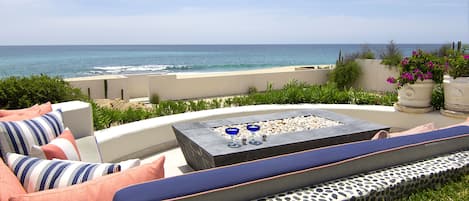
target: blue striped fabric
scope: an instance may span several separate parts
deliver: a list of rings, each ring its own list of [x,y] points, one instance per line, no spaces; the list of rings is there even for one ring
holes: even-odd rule
[[[57,110],[35,118],[30,120],[16,121],[8,121],[0,122],[0,152],[4,154],[9,153],[17,153],[27,155],[29,155],[31,147],[35,145],[41,146],[47,144],[63,132],[64,128],[62,117],[62,110]]]
[[[103,163],[90,163],[62,160],[45,160],[13,153],[7,153],[6,160],[8,165],[17,177],[27,192],[33,192],[56,188],[64,187],[85,182],[101,176],[110,174],[115,172],[119,172],[121,168],[119,164]]]

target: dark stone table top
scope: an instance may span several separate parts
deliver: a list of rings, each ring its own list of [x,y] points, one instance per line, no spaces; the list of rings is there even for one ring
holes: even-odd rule
[[[307,110],[297,110],[293,111],[240,117],[206,121],[174,124],[173,127],[178,141],[185,156],[187,162],[195,169],[203,169],[263,158],[283,154],[332,145],[370,139],[378,130],[389,130],[388,126],[377,124],[328,111],[316,109],[311,109]],[[253,145],[249,144],[236,148],[231,148],[227,146],[229,140],[221,136],[213,130],[213,128],[222,126],[249,123],[272,120],[283,119],[291,117],[304,116],[309,116],[312,115],[317,116],[342,123],[342,125],[290,133],[267,136],[267,140],[260,145]]]

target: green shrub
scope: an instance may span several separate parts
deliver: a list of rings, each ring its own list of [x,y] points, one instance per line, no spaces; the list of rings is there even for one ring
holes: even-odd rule
[[[222,107],[222,100],[218,99],[213,99],[212,101],[211,99],[210,106],[211,109],[220,108]]]
[[[209,106],[207,102],[208,101],[200,100],[196,102],[196,111],[205,110],[209,109]]]
[[[366,45],[362,45],[362,48],[359,54],[358,58],[363,59],[374,59],[376,58],[374,53],[369,46],[365,44]]]
[[[272,91],[273,89],[273,84],[270,82],[268,82],[266,88],[267,93],[268,91]]]
[[[192,101],[187,102],[188,106],[188,110],[191,111],[197,111],[197,106],[196,102],[191,100]]]
[[[463,51],[453,50],[449,50],[450,56],[446,57],[448,59],[445,59],[446,61],[449,66],[448,74],[455,79],[459,77],[469,77],[469,60],[464,58],[464,53]]]
[[[452,53],[453,49],[452,50],[451,44],[444,44],[438,49],[430,52],[430,53],[436,56],[441,57],[448,56]]]
[[[280,90],[273,90],[272,83],[268,84],[267,91],[263,93],[255,93],[244,96],[240,96],[224,99],[214,99],[210,101],[198,100],[200,101],[158,101],[159,103],[154,106],[153,110],[137,109],[128,109],[123,111],[99,106],[82,94],[80,90],[71,87],[68,83],[57,77],[50,77],[43,75],[38,76],[24,77],[12,77],[0,80],[0,94],[1,106],[5,108],[21,108],[28,107],[36,103],[43,103],[49,101],[54,103],[72,100],[83,100],[91,102],[93,117],[93,121],[95,130],[99,130],[120,124],[132,122],[153,117],[182,113],[190,111],[197,111],[223,107],[263,104],[278,104],[317,103],[336,104],[340,103],[393,105],[391,104],[397,100],[397,94],[392,94],[378,95],[354,89],[339,88],[337,84],[330,84],[321,86],[317,85],[312,86],[305,83],[293,80],[288,83]],[[157,96],[159,100],[158,95],[153,95],[152,99]]]
[[[0,80],[0,108],[15,109],[29,107],[35,104],[44,103],[49,101],[53,103],[75,100],[87,100],[87,98],[79,89],[71,87],[70,84],[59,77],[50,77],[46,75],[34,75],[29,77],[9,77]]]
[[[120,124],[158,116],[162,116],[181,113],[192,111],[197,111],[225,107],[264,104],[287,104],[310,103],[337,104],[352,104],[391,105],[397,101],[397,94],[393,93],[377,94],[351,88],[339,88],[338,85],[333,83],[325,85],[311,85],[293,80],[279,90],[271,90],[266,92],[250,94],[245,96],[240,96],[224,99],[214,99],[210,101],[201,100],[195,101],[162,101],[154,106],[154,110],[148,111],[140,109],[129,109],[125,111],[121,111],[97,106],[93,103],[93,110],[95,130],[106,128],[112,125]]]
[[[400,63],[402,59],[403,58],[402,53],[392,39],[388,45],[387,45],[385,50],[380,54],[380,58],[382,59],[382,64],[390,66],[393,66],[397,67]]]
[[[149,101],[151,102],[149,103],[155,104],[159,104],[160,102],[160,98],[158,94],[154,93],[155,94],[152,94]]]
[[[161,101],[160,103],[155,106],[155,115],[153,116],[162,116],[176,114],[187,112],[189,109],[188,105],[185,102],[181,101]]]
[[[337,84],[337,87],[341,89],[350,87],[359,77],[361,73],[361,69],[359,65],[354,61],[353,60],[349,60],[343,63],[338,63],[338,65],[330,72],[329,79],[332,82]]]
[[[121,123],[122,119],[121,115],[122,113],[120,110],[103,107],[99,106],[95,103],[91,102],[93,117],[93,122],[95,130],[99,130],[110,127],[114,124],[116,124]]]
[[[431,105],[432,105],[434,109],[438,110],[444,107],[444,92],[442,84],[437,84],[433,90],[432,92],[432,96]]]
[[[231,107],[233,103],[233,102],[232,98],[227,98],[222,102],[224,102],[223,105],[225,107]]]
[[[258,92],[256,87],[252,86],[248,88],[248,94],[253,94]]]
[[[247,105],[247,101],[246,100],[247,98],[243,96],[235,96],[237,97],[233,97],[232,100],[232,105],[236,106],[240,106]]]
[[[132,108],[128,108],[125,112],[124,110],[121,115],[120,114],[122,124],[123,123],[128,123],[145,119],[152,117],[152,113],[146,110],[140,108],[136,109]]]

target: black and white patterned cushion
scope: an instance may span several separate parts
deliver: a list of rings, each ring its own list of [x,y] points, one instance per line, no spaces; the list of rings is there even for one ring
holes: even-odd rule
[[[262,198],[257,199],[258,201],[273,200],[277,201],[298,200],[309,200],[313,201],[326,200],[394,200],[411,193],[418,189],[443,183],[448,181],[455,177],[469,173],[469,150],[459,152],[407,164],[370,172],[315,185],[293,190]]]

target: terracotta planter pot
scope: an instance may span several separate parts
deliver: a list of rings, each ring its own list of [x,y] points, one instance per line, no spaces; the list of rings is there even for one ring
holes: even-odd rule
[[[446,78],[445,76],[443,87],[444,87],[445,105],[444,104],[445,109],[453,111],[460,112],[468,113],[469,111],[469,77],[461,77],[454,79],[448,76]]]
[[[425,108],[430,107],[431,105],[432,91],[435,84],[433,80],[425,80],[423,81],[418,81],[414,84],[405,84],[402,88],[398,90],[398,101],[399,105],[408,107]]]

